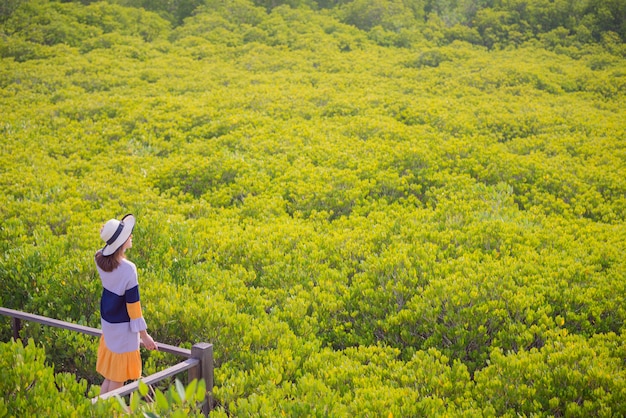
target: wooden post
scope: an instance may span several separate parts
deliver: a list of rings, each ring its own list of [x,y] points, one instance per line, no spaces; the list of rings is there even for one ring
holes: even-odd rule
[[[13,317],[11,318],[13,334],[13,338],[16,342],[19,338],[20,340],[21,322],[19,318],[18,318]]]
[[[199,366],[189,370],[188,377],[190,381],[194,379],[204,379],[206,386],[206,401],[203,407],[203,412],[207,417],[213,406],[212,390],[214,383],[213,345],[209,343],[197,343],[192,346],[191,353],[191,358],[198,359],[200,362]]]

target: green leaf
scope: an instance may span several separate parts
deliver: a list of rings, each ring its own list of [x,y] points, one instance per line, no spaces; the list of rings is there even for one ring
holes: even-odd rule
[[[140,380],[138,383],[138,390],[141,396],[144,397],[149,393],[149,389],[148,385],[143,382],[143,380]]]
[[[186,396],[185,389],[183,385],[180,381],[181,380],[176,379],[175,382],[175,386],[179,396],[180,396],[181,402],[182,404],[186,400]]]
[[[128,407],[126,404],[124,399],[118,395],[115,396],[115,397],[124,411],[126,411]]]
[[[155,396],[156,404],[158,408],[159,411],[166,411],[170,409],[170,406],[168,401],[164,394],[159,390],[157,389],[155,392]]]
[[[135,392],[133,392],[130,397],[130,401],[129,406],[131,412],[137,411],[139,407],[140,400],[140,396]]]
[[[182,404],[182,399],[178,391],[177,390],[176,385],[173,385],[169,387],[168,392],[168,397],[171,404],[173,407],[173,405]]]
[[[197,379],[194,379],[193,381],[189,383],[185,389],[185,397],[189,402],[193,402],[194,401],[194,397],[197,385]]]
[[[198,382],[196,390],[196,398],[195,398],[197,402],[203,402],[206,396],[206,384],[204,379],[202,379],[198,381]]]

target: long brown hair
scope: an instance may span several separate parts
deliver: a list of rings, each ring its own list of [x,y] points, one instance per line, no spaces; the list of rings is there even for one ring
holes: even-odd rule
[[[100,269],[106,272],[111,272],[119,266],[121,262],[124,257],[124,253],[123,249],[124,245],[122,245],[112,254],[108,256],[104,256],[101,250],[96,253],[95,259],[97,264]]]

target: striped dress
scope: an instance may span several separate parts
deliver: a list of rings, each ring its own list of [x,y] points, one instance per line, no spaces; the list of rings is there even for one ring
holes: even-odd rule
[[[139,350],[140,342],[139,332],[147,329],[146,323],[142,315],[136,266],[130,261],[123,259],[118,267],[111,272],[106,272],[97,267],[103,286],[101,301],[101,321],[102,335],[99,346],[96,370],[107,379],[117,382],[123,382],[137,379],[141,376],[142,364]]]

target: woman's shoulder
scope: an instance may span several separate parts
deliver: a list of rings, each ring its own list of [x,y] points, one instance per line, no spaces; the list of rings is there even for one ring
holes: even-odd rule
[[[121,259],[119,266],[112,272],[112,277],[114,277],[115,286],[125,289],[138,285],[138,279],[137,270],[135,264],[125,259]]]
[[[131,261],[126,258],[123,258],[121,262],[121,264],[127,265],[131,267],[136,268],[135,264]]]
[[[127,276],[131,276],[136,282],[137,278],[137,269],[135,264],[129,260],[128,261],[125,257],[121,262],[119,267],[118,268],[120,267],[125,271]]]
[[[136,275],[137,270],[136,265],[132,262],[129,260],[125,258],[123,258],[120,263],[120,267],[125,270],[132,270]]]

